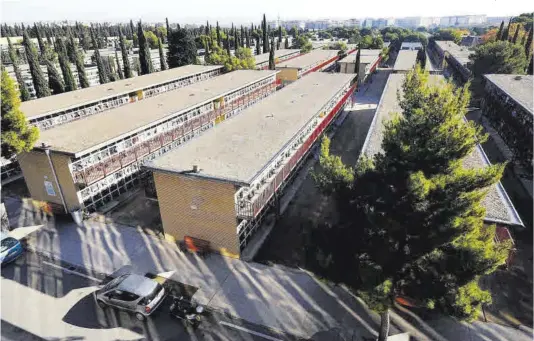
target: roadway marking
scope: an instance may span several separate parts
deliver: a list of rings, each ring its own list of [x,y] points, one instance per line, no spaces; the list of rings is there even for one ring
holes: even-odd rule
[[[240,330],[257,336],[273,341],[283,341],[283,340],[264,334],[233,324],[224,321],[220,321],[219,323],[226,326]]]
[[[91,276],[72,270],[68,269],[58,265],[45,261],[42,262],[42,263],[61,270],[65,272],[77,275],[93,281],[100,282],[101,280]]]

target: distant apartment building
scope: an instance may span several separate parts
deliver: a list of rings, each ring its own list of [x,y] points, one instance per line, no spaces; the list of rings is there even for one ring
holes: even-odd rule
[[[421,17],[405,17],[403,18],[397,18],[395,21],[395,26],[401,27],[404,28],[415,28],[421,26]]]
[[[346,22],[345,26],[348,27],[353,27],[360,28],[362,24],[362,21],[359,19],[348,19]]]
[[[461,27],[474,26],[486,24],[487,20],[486,15],[467,15],[463,16],[453,16],[441,17],[439,26],[444,27],[452,27],[457,26]]]
[[[294,27],[297,27],[298,29],[302,29],[302,30],[306,28],[306,22],[301,20],[291,20],[287,21],[281,21],[280,24],[283,27],[287,30],[289,30]]]
[[[363,22],[362,27],[367,28],[372,28],[373,26],[373,19],[369,18],[366,18]]]

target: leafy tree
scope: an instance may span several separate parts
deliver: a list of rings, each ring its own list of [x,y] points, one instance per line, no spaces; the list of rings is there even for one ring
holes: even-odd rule
[[[132,71],[128,57],[128,55],[125,44],[124,37],[122,33],[121,27],[119,25],[119,44],[120,46],[123,63],[124,73],[125,78],[132,78],[133,76]]]
[[[138,26],[138,32],[137,34],[139,38],[139,59],[141,71],[141,75],[149,74],[153,72],[153,68],[152,64],[150,51],[146,37],[143,30],[141,21],[139,21]]]
[[[459,44],[462,38],[463,32],[458,29],[448,28],[446,29],[440,29],[436,31],[433,35],[433,39],[436,40],[444,40],[453,41],[457,44]]]
[[[498,41],[496,42],[483,44],[476,47],[473,54],[469,57],[472,62],[472,70],[475,78],[481,79],[482,75],[495,73],[502,74],[522,74],[527,66],[527,61],[525,57],[525,53],[522,47],[511,43],[507,41]]]
[[[20,97],[22,101],[26,101],[30,99],[30,95],[25,83],[18,65],[18,59],[15,52],[10,39],[11,38],[7,37],[8,47],[8,51],[9,57],[12,63],[17,82],[19,87]]]
[[[33,43],[30,39],[27,31],[23,31],[23,44],[25,48],[25,52],[33,82],[34,87],[38,98],[45,97],[51,95],[50,89],[49,89],[43,73],[40,67],[39,60],[36,49]]]
[[[499,29],[496,35],[496,39],[499,40],[501,40],[502,37],[504,32],[504,20],[503,20],[500,25]]]
[[[98,72],[99,76],[99,80],[100,84],[104,84],[109,82],[109,79],[106,71],[103,64],[99,49],[95,49],[94,52],[94,58],[97,65]],[[93,27],[90,30],[92,42],[93,46],[94,46],[98,45],[97,44],[95,35]]]
[[[168,47],[167,60],[167,64],[169,68],[173,68],[186,65],[193,64],[196,62],[197,56],[197,49],[195,44],[194,39],[186,29],[178,28],[171,33],[169,42]]]
[[[269,54],[269,70],[274,70],[276,69],[275,65],[275,61],[274,44],[274,39],[272,39],[271,44],[271,46]]]
[[[340,217],[332,226],[322,226],[312,231],[308,254],[310,263],[320,275],[346,284],[358,293],[369,306],[381,315],[381,326],[378,340],[386,340],[389,326],[389,310],[398,294],[406,295],[422,305],[470,322],[478,316],[482,304],[491,302],[491,295],[478,286],[479,278],[496,270],[505,260],[510,247],[510,243],[494,244],[495,226],[484,226],[485,211],[482,205],[488,187],[498,183],[505,165],[499,164],[479,169],[464,169],[462,160],[473,152],[478,142],[484,140],[480,127],[464,122],[469,96],[468,86],[456,90],[451,83],[434,86],[428,85],[428,74],[418,67],[408,74],[402,87],[403,95],[400,99],[401,114],[386,123],[381,152],[370,159],[363,159],[353,171],[329,154],[327,146],[323,145],[320,159],[321,169],[318,184],[323,191],[334,199]]]
[[[81,88],[86,88],[90,86],[85,70],[85,68],[83,58],[76,46],[76,44],[72,35],[69,38],[70,43],[68,44],[73,47],[74,55],[74,60],[78,76],[79,83]]]
[[[124,74],[120,65],[117,50],[115,50],[115,58],[116,68],[119,79],[124,79]]]
[[[168,69],[166,62],[166,60],[161,39],[158,39],[158,46],[159,54],[161,69],[162,71]]]
[[[158,48],[158,38],[154,32],[150,31],[148,31],[144,33],[146,39],[150,48],[150,49],[154,49]]]
[[[225,72],[242,69],[255,69],[255,60],[252,55],[251,50],[247,48],[239,48],[235,51],[235,55],[231,56],[226,49],[224,49],[216,44],[215,43],[208,55],[205,56],[205,61],[207,65],[223,65]]]
[[[340,50],[344,52],[347,51],[348,48],[346,43],[344,42],[337,42],[330,44],[327,48],[327,49],[332,50]]]
[[[67,56],[65,45],[62,38],[58,37],[56,40],[56,45],[60,67],[62,71],[65,87],[65,91],[69,92],[77,89],[76,83],[72,74],[72,72]]]
[[[29,125],[24,114],[20,110],[20,99],[15,86],[14,82],[8,74],[6,70],[2,67],[1,88],[1,155],[6,159],[11,159],[17,154],[31,150],[39,137],[39,130],[35,127]]]
[[[300,49],[302,53],[306,53],[311,51],[313,47],[309,39],[306,35],[299,35],[295,40],[294,46],[299,49]]]

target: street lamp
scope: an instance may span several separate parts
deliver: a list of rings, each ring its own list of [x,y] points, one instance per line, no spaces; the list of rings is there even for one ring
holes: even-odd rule
[[[60,197],[62,202],[65,213],[68,214],[68,210],[67,207],[62,191],[62,189],[58,180],[54,165],[53,164],[50,155],[50,146],[45,144],[46,143],[42,143],[41,147],[44,151],[47,157],[54,179],[59,190]]]

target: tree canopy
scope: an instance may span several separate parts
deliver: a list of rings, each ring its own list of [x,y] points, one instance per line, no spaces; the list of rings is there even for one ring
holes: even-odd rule
[[[2,67],[1,88],[1,154],[5,159],[9,159],[22,152],[31,150],[39,137],[39,130],[35,127],[28,125],[25,115],[20,110],[20,99],[14,82],[8,74],[6,70]]]
[[[522,46],[506,41],[497,41],[480,45],[475,48],[474,53],[470,57],[472,64],[471,68],[475,78],[480,79],[485,74],[491,74],[495,73],[500,74],[524,74],[528,63],[526,58],[524,49]]]
[[[196,45],[194,39],[191,35],[186,29],[182,28],[178,28],[173,30],[169,36],[169,40],[167,58],[167,64],[169,68],[173,68],[185,65],[194,64],[197,58],[197,50]]]
[[[482,203],[488,188],[498,182],[504,169],[504,164],[497,164],[478,169],[465,169],[462,160],[473,152],[478,142],[485,141],[480,128],[464,120],[469,99],[468,85],[458,90],[451,83],[429,84],[429,74],[417,67],[406,76],[399,99],[402,112],[386,123],[382,144],[382,151],[369,159],[363,158],[354,169],[345,165],[335,156],[329,154],[327,138],[323,142],[320,159],[321,171],[316,175],[318,187],[334,199],[339,215],[337,220],[313,229],[308,247],[308,267],[317,273],[337,282],[345,283],[358,293],[370,307],[381,314],[382,322],[379,340],[386,340],[389,316],[388,311],[398,295],[406,295],[423,306],[466,320],[473,320],[479,315],[481,304],[491,302],[491,295],[478,286],[479,277],[492,272],[506,260],[510,243],[494,243],[495,227],[484,225],[485,210]]]

